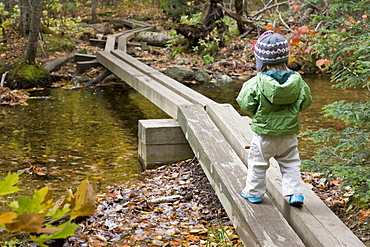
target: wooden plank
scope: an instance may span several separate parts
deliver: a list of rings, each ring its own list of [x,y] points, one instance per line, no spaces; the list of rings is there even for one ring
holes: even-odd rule
[[[127,42],[133,38],[135,37],[135,32],[133,31],[126,33],[118,38],[118,50],[122,50],[122,51],[126,52]]]
[[[77,74],[79,74],[83,73],[88,69],[90,68],[99,66],[101,64],[95,59],[90,61],[85,61],[77,62],[76,65],[76,70]]]
[[[155,26],[151,25],[138,21],[134,19],[129,19],[131,20],[124,20],[122,21],[124,24],[133,28],[138,27],[149,27],[152,29],[150,30],[155,30],[156,28]]]
[[[107,40],[95,39],[90,39],[89,42],[91,46],[95,46],[97,47],[104,48],[106,45]]]
[[[247,170],[243,163],[201,106],[191,105],[179,106],[178,120],[188,141],[214,189],[244,244],[249,247],[252,246],[305,246],[270,200],[268,196],[264,196],[264,203],[259,205],[250,203],[240,196],[240,192],[244,186]]]
[[[191,104],[190,102],[183,98],[164,86],[160,84],[151,78],[145,75],[128,64],[124,62],[107,51],[101,51],[97,53],[97,60],[104,66],[109,70],[120,78],[137,91],[143,95],[160,108],[170,116],[175,119],[177,119],[177,109],[179,105]]]
[[[89,54],[75,53],[74,57],[74,61],[76,62],[87,61],[91,61],[95,59],[96,59],[96,55]]]
[[[132,30],[125,30],[125,31],[111,35],[110,34],[107,38],[106,43],[104,50],[107,51],[114,50],[116,45],[116,39],[123,35],[132,35],[130,34],[134,31]]]
[[[205,106],[209,104],[216,104],[216,102],[197,92],[191,89],[185,85],[148,66],[136,59],[119,50],[115,50],[111,52],[116,56],[134,67],[146,75],[154,79],[154,80],[170,89],[177,94],[191,102],[200,105]]]
[[[275,159],[271,159],[271,165],[267,172],[267,190],[274,203],[306,245],[316,247],[320,246],[324,247],[333,246],[365,246],[316,195],[306,184],[304,190],[305,202],[302,208],[291,207],[287,202],[287,198],[284,198],[281,191],[281,175],[278,164]],[[247,164],[247,150],[243,148],[250,143],[252,136],[252,132],[249,127],[250,119],[241,116],[232,106],[227,104],[223,105],[217,105],[215,104],[206,106],[206,111],[241,159]]]

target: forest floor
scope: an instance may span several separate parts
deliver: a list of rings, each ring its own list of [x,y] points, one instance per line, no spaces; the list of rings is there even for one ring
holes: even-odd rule
[[[132,184],[112,185],[111,193],[97,195],[97,208],[94,215],[80,222],[80,228],[76,235],[61,243],[54,242],[51,246],[215,246],[220,239],[224,239],[230,246],[241,246],[241,243],[231,223],[197,161],[193,160],[167,165],[142,173],[142,182]],[[330,181],[318,174],[302,173],[302,178],[324,202],[354,233],[366,246],[370,246],[370,222],[369,211],[358,209],[354,211],[350,203],[350,199],[353,195],[350,190],[340,187],[340,180]],[[224,60],[236,62],[234,68],[216,67],[211,68],[213,72],[227,72],[250,75],[254,73],[253,64],[246,56],[243,47],[253,44],[254,37],[249,40],[242,40],[234,39],[231,45],[224,49]],[[192,61],[202,61],[201,55],[184,53],[173,59],[168,48],[157,48],[146,52],[135,50],[138,54],[149,60],[156,61],[154,67],[159,70],[177,63],[182,59],[188,59]],[[126,19],[146,15],[150,12],[152,17],[148,22],[157,26],[159,30],[165,30],[169,21],[156,9],[139,10],[125,9],[120,9],[119,18]],[[0,51],[0,56],[10,64],[23,56],[26,40],[13,35],[9,35],[5,50]],[[54,73],[65,78],[75,78],[75,63],[71,61]],[[64,56],[67,52],[54,52],[37,58],[39,63],[43,66],[60,57]],[[101,73],[103,67],[91,68],[79,77],[91,79]],[[62,80],[52,86],[68,88],[83,87],[85,84],[71,85],[69,80]],[[76,44],[75,50],[84,48],[90,53],[101,49],[84,44]],[[26,94],[22,91],[8,92],[8,97],[18,97],[26,99]],[[21,104],[27,104],[25,99]],[[205,64],[196,64],[202,66]]]

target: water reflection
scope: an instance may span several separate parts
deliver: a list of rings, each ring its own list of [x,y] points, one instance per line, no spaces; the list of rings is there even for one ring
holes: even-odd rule
[[[0,157],[1,171],[3,175],[10,171],[28,171],[31,166],[41,169],[47,176],[23,175],[23,188],[36,188],[48,184],[52,187],[62,188],[74,186],[87,176],[97,190],[104,190],[110,184],[126,182],[130,179],[135,179],[139,172],[137,156],[137,120],[148,118],[169,118],[163,112],[133,90],[121,85],[116,85],[92,89],[67,90],[61,89],[54,89],[42,92],[36,95],[38,99],[29,100],[29,106],[3,107],[0,117],[0,126],[2,137],[0,141],[1,153]],[[40,96],[48,96],[46,99]]]

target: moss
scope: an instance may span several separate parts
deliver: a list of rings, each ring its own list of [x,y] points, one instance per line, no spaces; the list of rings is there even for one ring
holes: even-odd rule
[[[11,88],[24,88],[41,87],[45,87],[50,85],[50,73],[44,68],[40,65],[36,63],[33,65],[28,64],[22,59],[15,64],[13,69],[9,73]]]
[[[37,81],[42,80],[46,77],[48,76],[49,72],[40,65],[36,63],[35,65],[29,65],[25,63],[22,64],[21,63],[18,71],[18,75],[28,81]]]
[[[68,36],[64,35],[59,35],[61,36],[55,35],[45,35],[44,40],[44,46],[45,44],[44,50],[46,50],[50,52],[61,51],[72,51],[74,48],[74,43]]]

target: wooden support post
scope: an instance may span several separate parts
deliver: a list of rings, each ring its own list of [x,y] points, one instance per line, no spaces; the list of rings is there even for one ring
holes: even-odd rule
[[[169,164],[195,157],[186,139],[178,122],[173,119],[154,119],[152,120],[139,120],[138,136],[139,140],[138,148],[139,158],[143,170],[154,168],[156,166],[164,164]]]
[[[85,72],[86,70],[90,68],[99,66],[100,64],[96,59],[94,60],[89,61],[85,61],[77,62],[76,65],[76,72],[77,74],[81,74]]]

